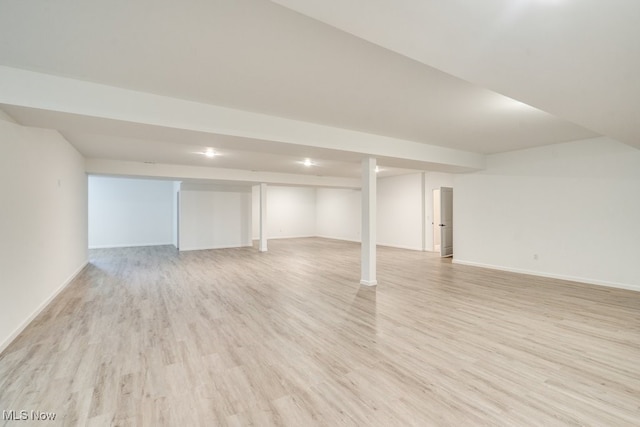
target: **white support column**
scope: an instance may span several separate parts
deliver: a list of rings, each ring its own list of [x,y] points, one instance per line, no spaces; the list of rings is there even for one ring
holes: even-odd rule
[[[422,211],[421,220],[422,228],[421,226],[422,234],[422,251],[426,251],[427,245],[427,228],[429,220],[429,215],[427,214],[426,201],[427,203],[426,194],[426,172],[421,172],[421,205]]]
[[[260,205],[260,220],[259,251],[262,252],[267,252],[267,237],[266,233],[267,215],[267,184],[261,183],[259,187]]]
[[[362,199],[361,267],[361,279],[360,284],[374,287],[377,283],[376,276],[376,221],[377,199],[376,190],[377,186],[376,175],[376,158],[365,158],[362,162],[362,187],[361,191]]]

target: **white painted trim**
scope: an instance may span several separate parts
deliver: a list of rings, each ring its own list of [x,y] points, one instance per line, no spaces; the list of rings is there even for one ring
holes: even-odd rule
[[[455,258],[451,261],[456,264],[465,265],[476,267],[485,268],[535,276],[550,278],[600,286],[630,290],[640,292],[640,285],[635,285],[604,281],[581,277],[569,276],[543,272],[534,271],[480,263],[476,262],[460,260]]]
[[[414,247],[388,244],[384,243],[377,243],[376,246],[381,246],[402,249],[416,251],[422,251],[422,249],[418,247]],[[308,236],[311,237],[315,237],[336,240],[351,242],[356,243],[361,243],[360,240],[349,239],[338,237],[322,235],[318,235],[314,236]]]
[[[180,248],[180,252],[190,251],[205,250],[226,249],[252,247],[253,245],[252,241],[251,243],[246,243],[242,245],[238,246],[237,245],[231,246],[224,246],[202,247],[191,247],[183,248],[185,247]]]
[[[322,238],[360,243],[362,243],[358,240],[347,239],[335,237],[314,235],[290,235],[286,236],[267,236],[268,240],[289,239],[312,238]],[[174,242],[168,242],[166,243],[154,243],[130,245],[129,244],[117,245],[91,246],[88,249],[104,249],[117,248],[138,247],[161,246],[175,246]],[[422,249],[417,247],[397,245],[382,243],[377,243],[377,246],[381,246],[402,249],[416,251],[422,251]],[[181,250],[199,250],[214,249],[233,248],[231,247],[214,247],[208,248],[184,249]],[[259,237],[255,239],[251,241],[259,241]]]
[[[317,237],[327,239],[343,241],[351,242],[356,243],[361,243],[361,241],[359,240],[342,238],[342,237],[329,236],[323,235],[318,235],[314,237]]]
[[[292,235],[290,236],[279,236],[275,237],[271,236],[267,236],[268,240],[287,239],[309,238],[317,237],[319,236],[311,235]],[[260,240],[258,239],[253,239],[256,240]]]
[[[423,251],[422,248],[418,247],[414,247],[408,246],[389,244],[377,242],[377,246],[379,246],[402,249],[416,251]]]
[[[39,305],[36,309],[23,323],[0,344],[0,354],[18,337],[41,312],[65,289],[77,276],[88,264],[88,260],[85,260],[80,267],[75,270],[48,298]]]
[[[291,236],[284,236],[274,237],[268,236],[268,240],[288,239],[292,239],[313,238],[321,238],[335,240],[345,241],[357,243],[360,243],[360,241],[340,238],[334,237],[315,235],[293,235]],[[259,242],[259,238],[254,238],[252,242]]]
[[[161,246],[169,246],[167,245],[175,246],[174,242],[168,242],[166,243],[155,243],[133,244],[127,244],[109,245],[105,245],[89,246],[88,250],[89,249],[102,249],[119,248],[138,247]]]
[[[378,282],[376,281],[378,280],[369,281],[365,280],[361,280],[360,283],[361,285],[368,286],[376,286]]]

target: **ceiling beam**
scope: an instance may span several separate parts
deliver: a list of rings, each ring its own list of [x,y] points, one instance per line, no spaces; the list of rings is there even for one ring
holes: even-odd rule
[[[454,167],[461,171],[470,171],[483,169],[485,165],[485,155],[430,144],[400,139],[272,116],[179,99],[13,68],[0,66],[0,104],[5,104],[130,122],[226,135],[245,137],[296,145],[336,150],[378,157],[384,157]]]
[[[85,170],[88,174],[95,175],[154,178],[177,180],[190,180],[220,182],[253,185],[261,183],[292,186],[303,186],[358,189],[361,185],[360,180],[356,178],[348,178],[324,176],[292,174],[260,171],[253,171],[197,166],[140,162],[100,159],[85,159]]]

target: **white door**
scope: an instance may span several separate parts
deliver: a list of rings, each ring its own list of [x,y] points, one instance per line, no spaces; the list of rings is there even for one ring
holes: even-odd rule
[[[440,235],[441,241],[440,253],[442,257],[453,256],[453,189],[448,187],[440,187],[440,221],[439,226],[441,231]]]

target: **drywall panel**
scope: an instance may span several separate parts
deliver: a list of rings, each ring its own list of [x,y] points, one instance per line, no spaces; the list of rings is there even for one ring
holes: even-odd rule
[[[639,259],[640,221],[640,150],[603,137],[489,156],[486,171],[455,176],[454,198],[455,246],[454,262],[491,267],[600,284],[640,289],[640,270],[637,265]]]
[[[422,175],[418,173],[378,179],[377,186],[377,244],[415,250],[422,250],[423,235],[422,226],[423,222],[422,213]]]
[[[377,186],[377,244],[416,250],[422,250],[423,217],[422,212],[422,177],[420,173],[378,179]],[[359,242],[361,238],[361,192],[357,190],[333,189],[317,189],[317,210],[316,231],[318,236]]]
[[[192,250],[240,247],[252,245],[251,236],[251,193],[247,191],[243,192],[221,191],[186,191],[180,190],[179,225],[179,246],[181,251]]]
[[[311,237],[316,235],[316,189],[309,187],[288,187],[267,185],[267,235],[268,239],[281,238]],[[255,186],[252,191],[253,205],[252,219],[253,225],[253,239],[259,239],[259,187]]]
[[[316,189],[307,187],[289,187],[267,186],[267,222],[268,238],[281,238],[304,237],[316,236]]]
[[[167,245],[172,244],[173,225],[174,219],[174,185],[173,181],[136,179],[94,176],[89,176],[89,248],[100,248],[138,246]]]
[[[0,211],[0,352],[80,270],[87,263],[87,179],[84,169],[84,159],[58,132],[20,126],[0,115],[0,177],[3,183],[3,198]]]
[[[341,189],[332,189],[318,188],[317,195],[316,234],[321,237],[353,241],[360,241],[361,237],[361,194],[360,190]]]

